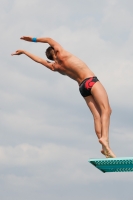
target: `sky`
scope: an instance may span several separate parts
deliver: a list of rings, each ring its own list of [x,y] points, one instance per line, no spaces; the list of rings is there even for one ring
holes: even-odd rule
[[[95,74],[104,86],[108,94],[112,111],[110,129],[110,144],[117,157],[133,157],[133,125],[132,121],[133,117],[133,92],[132,94],[133,83],[133,1],[129,0],[75,0],[71,1],[57,0],[22,0],[1,0],[0,5],[0,29],[1,33],[0,42],[1,46],[0,53],[0,199],[3,200],[41,200],[45,199],[50,200],[98,200],[118,200],[133,199],[133,173],[108,173],[104,174],[87,162],[91,158],[104,158],[100,152],[101,148],[94,131],[93,119],[91,114],[82,97],[79,92],[78,84],[73,80],[56,72],[53,72],[34,62],[24,55],[11,57],[11,53],[19,49],[23,49],[46,59],[45,51],[49,44],[34,43],[30,43],[20,40],[20,36],[43,37],[50,37],[60,43],[64,48],[84,61]]]

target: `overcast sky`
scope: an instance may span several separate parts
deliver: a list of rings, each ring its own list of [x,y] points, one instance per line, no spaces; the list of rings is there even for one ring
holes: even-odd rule
[[[113,150],[118,157],[133,157],[133,38],[133,0],[127,0],[59,0],[0,0],[0,42],[1,46],[0,51],[0,200],[89,200],[118,200],[133,199],[133,173],[112,173],[104,174],[88,163],[88,158],[105,158],[100,154],[101,147],[98,142],[94,130],[92,116],[83,99],[79,92],[78,84],[74,81],[67,77],[51,71],[40,65],[34,62],[24,55],[11,57],[11,54],[18,49],[24,49],[32,53],[45,58],[45,51],[48,46],[47,44],[33,43],[26,42],[19,39],[22,36],[26,35],[34,37],[51,37],[59,42],[64,48],[77,56],[85,62],[96,75],[105,87],[107,91],[113,112],[111,117],[110,134],[110,143]]]

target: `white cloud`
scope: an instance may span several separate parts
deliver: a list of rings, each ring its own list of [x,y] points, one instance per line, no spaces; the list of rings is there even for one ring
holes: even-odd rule
[[[66,146],[57,145],[53,144],[48,144],[41,147],[32,146],[27,144],[23,144],[13,147],[9,146],[5,147],[0,146],[0,161],[1,165],[6,167],[10,165],[11,166],[25,166],[28,168],[35,169],[36,176],[44,176],[45,174],[45,180],[46,178],[48,182],[52,172],[54,176],[54,177],[58,177],[61,181],[64,180],[68,182],[74,181],[75,182],[81,180],[79,181],[85,182],[83,181],[88,181],[88,177],[90,179],[83,170],[85,163],[87,164],[88,156],[88,152],[84,150],[79,150],[73,147],[74,148],[69,148]],[[39,173],[38,169],[40,165],[41,166],[45,168],[45,170],[49,170],[48,169],[51,165],[53,166],[49,172],[51,174],[47,174],[47,177],[45,172],[40,171]],[[93,175],[91,178],[93,179]]]

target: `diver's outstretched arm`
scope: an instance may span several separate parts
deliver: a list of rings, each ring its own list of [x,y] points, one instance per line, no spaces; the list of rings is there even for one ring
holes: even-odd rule
[[[53,71],[54,71],[54,68],[53,63],[51,63],[47,61],[46,60],[39,57],[28,52],[24,50],[17,50],[16,52],[11,54],[12,56],[17,55],[19,55],[24,54],[30,58],[34,61],[43,65]]]
[[[59,49],[61,50],[62,48],[60,44],[51,38],[47,37],[39,38],[35,38],[28,36],[24,36],[20,38],[20,39],[31,42],[36,42],[47,43],[51,46],[56,50],[60,50]]]

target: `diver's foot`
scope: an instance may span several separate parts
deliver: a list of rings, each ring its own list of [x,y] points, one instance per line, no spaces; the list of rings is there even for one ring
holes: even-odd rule
[[[101,152],[107,159],[107,156],[104,151],[102,148]]]
[[[106,151],[105,152],[102,148],[101,153],[107,158],[109,158],[109,156]]]
[[[109,146],[108,141],[104,140],[106,139],[100,138],[99,141],[102,145],[103,149],[101,151],[102,154],[106,156],[106,158],[115,158],[116,156],[112,151]]]
[[[107,159],[108,157],[108,156],[106,151],[103,145],[102,144],[102,148],[101,152]]]

